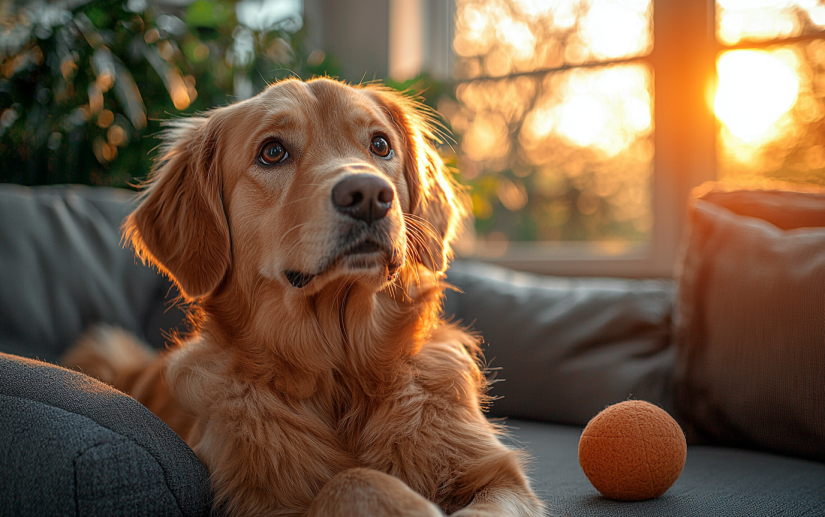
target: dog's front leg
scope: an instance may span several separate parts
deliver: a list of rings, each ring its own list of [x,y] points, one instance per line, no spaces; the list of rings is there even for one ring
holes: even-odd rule
[[[440,517],[444,515],[436,505],[414,491],[398,478],[372,469],[362,468],[353,468],[340,473],[331,479],[318,494],[308,510],[306,517]]]
[[[470,469],[458,481],[459,486],[477,487],[469,505],[450,515],[457,517],[542,517],[546,516],[544,504],[536,496],[529,485],[529,481],[524,474],[523,467],[524,458],[522,453],[508,449],[492,436],[486,436],[487,440],[479,437],[479,448],[486,452],[474,469]]]

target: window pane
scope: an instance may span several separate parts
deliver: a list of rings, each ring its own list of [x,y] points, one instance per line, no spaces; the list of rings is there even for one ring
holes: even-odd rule
[[[825,29],[825,3],[821,0],[716,0],[717,36],[722,43],[735,44],[742,40],[754,41],[793,37]]]
[[[456,0],[455,36],[453,44],[457,59],[453,72],[454,78],[501,77],[511,74],[585,63],[604,61],[648,54],[652,48],[652,8],[650,0]]]
[[[461,143],[457,150],[462,180],[470,184],[478,238],[482,248],[485,242],[502,250],[501,243],[516,241],[642,241],[648,237],[651,226],[650,188],[653,155],[652,126],[652,72],[646,64],[627,64],[574,69],[537,76],[525,76],[496,80],[479,80],[459,85],[456,91],[457,103],[442,102],[438,108],[449,120]]]
[[[719,85],[715,101],[715,112],[720,121],[717,148],[719,179],[736,186],[780,186],[783,182],[825,185],[825,39],[789,45],[780,45],[761,50],[736,50],[723,53],[718,60]]]

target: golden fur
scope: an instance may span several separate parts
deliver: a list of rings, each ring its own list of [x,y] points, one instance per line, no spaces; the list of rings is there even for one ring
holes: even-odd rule
[[[376,86],[352,87],[325,78],[306,82],[292,80],[276,83],[254,98],[197,117],[169,122],[162,154],[138,206],[125,222],[125,232],[139,254],[174,279],[188,300],[199,300],[198,332],[157,357],[117,330],[101,329],[86,338],[63,360],[124,390],[149,407],[186,440],[210,471],[216,507],[234,515],[440,515],[439,510],[463,516],[538,516],[544,513],[523,472],[523,455],[500,444],[497,428],[482,415],[486,387],[476,338],[440,318],[443,279],[456,226],[463,213],[463,200],[433,146],[434,134],[426,114],[408,98]],[[382,252],[363,255],[338,253],[360,226],[335,211],[329,194],[340,179],[363,173],[384,178],[392,186],[393,200],[386,217],[371,224],[368,234],[382,243]],[[264,143],[278,139],[290,155],[283,163],[268,167],[257,160]],[[369,150],[375,134],[385,137],[393,151],[387,160]],[[304,272],[311,280],[300,288],[289,281],[286,271]]]

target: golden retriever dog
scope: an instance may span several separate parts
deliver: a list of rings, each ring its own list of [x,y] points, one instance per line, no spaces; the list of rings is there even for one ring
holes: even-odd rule
[[[134,212],[125,220],[125,234],[139,255],[173,278],[186,299],[197,302],[196,332],[157,356],[118,331],[101,329],[86,336],[62,361],[131,394],[160,417],[190,445],[209,471],[217,510],[233,515],[392,516],[543,516],[543,506],[531,489],[523,468],[524,454],[500,443],[500,430],[481,413],[487,388],[476,338],[440,317],[451,240],[464,210],[463,198],[433,146],[436,137],[429,116],[412,99],[377,86],[352,87],[326,78],[309,81],[287,80],[274,84],[255,97],[196,117],[169,121],[159,160]]]

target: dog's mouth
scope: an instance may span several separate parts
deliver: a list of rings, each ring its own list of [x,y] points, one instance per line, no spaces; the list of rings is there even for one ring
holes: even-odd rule
[[[365,240],[346,250],[341,254],[345,256],[349,255],[349,256],[361,254],[369,254],[379,252],[383,252],[387,250],[380,245],[374,242],[369,240]]]
[[[347,246],[330,260],[316,273],[309,273],[293,270],[285,270],[284,275],[292,286],[299,289],[305,287],[316,277],[327,271],[337,264],[346,261],[346,266],[351,269],[366,269],[374,266],[380,262],[384,262],[388,271],[388,281],[392,279],[401,265],[400,252],[388,244],[379,243],[369,239],[363,239],[357,243]]]

